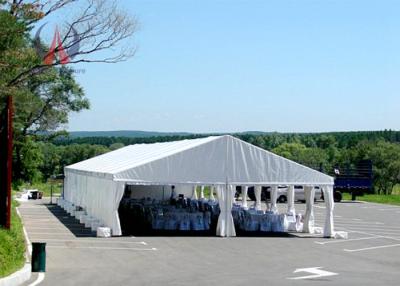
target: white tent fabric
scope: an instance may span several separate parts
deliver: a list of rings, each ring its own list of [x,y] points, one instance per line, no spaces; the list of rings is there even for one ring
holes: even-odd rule
[[[242,208],[244,209],[248,209],[247,198],[248,190],[248,186],[242,186]]]
[[[203,184],[201,187],[200,195],[200,199],[203,200],[205,199],[204,192],[205,187]]]
[[[324,230],[324,237],[334,237],[335,234],[334,231],[333,212],[334,208],[333,187],[331,186],[325,186],[323,189],[324,198],[326,206],[326,218]]]
[[[295,215],[294,200],[295,196],[294,195],[294,186],[292,185],[288,187],[287,194],[287,205],[288,209],[287,210],[287,214],[292,216],[295,217],[296,213]]]
[[[120,199],[123,194],[123,187],[125,183],[141,185],[212,185],[216,186],[237,185],[247,186],[278,185],[328,186],[333,185],[333,178],[324,174],[269,152],[231,136],[226,135],[196,139],[162,143],[132,145],[71,165],[66,167],[64,172],[66,177],[65,183],[64,198],[73,204],[84,207],[88,213],[106,225],[112,228],[113,235],[121,234],[117,211]]]
[[[124,193],[125,183],[99,178],[75,174],[71,176],[66,176],[64,198],[68,201],[74,203],[75,205],[83,207],[89,216],[99,219],[102,224],[109,226],[112,230],[114,235],[121,235],[121,230],[118,213],[118,207]]]
[[[221,212],[218,219],[217,228],[216,232],[220,236],[227,237],[232,236],[236,236],[233,218],[232,213],[232,207],[234,195],[235,194],[233,185],[224,186],[217,186],[217,192],[218,198],[220,202],[220,210]]]
[[[277,200],[278,186],[274,185],[276,186],[272,186],[272,188],[270,194],[271,205],[270,210],[271,212],[276,213],[278,212],[277,204]]]
[[[257,210],[261,210],[262,208],[261,199],[261,195],[262,187],[260,186],[256,186],[254,190],[255,194],[256,201],[255,202],[255,209]]]
[[[197,185],[194,185],[193,188],[193,193],[191,199],[196,200],[198,200],[197,189]]]
[[[315,191],[313,186],[305,186],[304,189],[305,196],[306,202],[306,210],[305,215],[303,228],[303,232],[310,233],[314,233],[314,212],[313,208],[314,202]]]

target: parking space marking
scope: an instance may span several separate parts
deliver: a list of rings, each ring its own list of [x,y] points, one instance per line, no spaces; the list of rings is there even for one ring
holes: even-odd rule
[[[378,228],[370,228],[366,229],[361,227],[341,227],[337,226],[336,229],[341,230],[341,229],[345,230],[349,229],[356,230],[367,231],[370,233],[374,233],[378,232],[379,234],[383,233],[396,234],[400,235],[400,231],[398,230],[393,230],[382,228],[384,229]]]
[[[68,242],[87,243],[121,243],[134,244],[138,244],[147,245],[147,243],[143,241],[120,241],[104,240],[98,239],[100,240],[90,239],[92,240],[82,239],[74,239],[76,240],[70,239],[45,239],[46,242]]]
[[[384,225],[384,223],[380,222],[375,222],[369,221],[371,222],[361,221],[351,221],[344,219],[335,219],[334,221],[335,225],[342,225],[340,224],[347,225],[364,225],[379,224]],[[319,223],[323,223],[326,221],[323,219],[315,219],[315,222]],[[400,226],[392,226],[395,228],[399,228],[400,230]]]
[[[349,252],[357,252],[371,250],[377,249],[388,248],[400,246],[400,244],[389,244],[391,245],[387,245],[371,247],[356,249],[343,249],[344,251]]]
[[[376,236],[372,236],[370,237],[366,237],[351,239],[336,240],[332,241],[313,241],[316,243],[322,245],[327,244],[338,243],[342,243],[354,241],[367,240],[371,239],[375,239],[386,238],[384,237]]]
[[[337,227],[345,227],[352,228],[350,227],[358,228],[362,228],[366,230],[373,229],[374,229],[381,230],[379,229],[385,230],[389,230],[396,231],[400,232],[400,227],[394,226],[389,226],[372,224],[368,225],[352,224],[340,224],[338,223],[334,225]]]

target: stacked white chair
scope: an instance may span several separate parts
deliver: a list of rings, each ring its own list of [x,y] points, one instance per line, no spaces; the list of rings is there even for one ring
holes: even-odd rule
[[[87,216],[85,220],[85,227],[87,228],[91,228],[93,221],[96,221],[96,219],[90,216]]]
[[[78,220],[80,220],[81,216],[84,215],[85,215],[85,211],[83,210],[78,210],[80,211],[75,211],[75,218]]]
[[[85,224],[85,223],[87,219],[87,215],[88,214],[84,213],[80,215],[79,220],[80,224]]]

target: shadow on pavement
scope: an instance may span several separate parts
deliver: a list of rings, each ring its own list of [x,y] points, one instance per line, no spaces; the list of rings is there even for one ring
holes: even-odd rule
[[[64,210],[60,207],[56,205],[52,204],[44,204],[51,213],[76,237],[95,237],[96,235],[90,228],[86,228],[84,224],[81,224],[78,220],[71,216]]]

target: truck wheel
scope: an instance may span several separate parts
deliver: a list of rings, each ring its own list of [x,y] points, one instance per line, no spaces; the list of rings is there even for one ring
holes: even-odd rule
[[[281,203],[285,203],[287,200],[286,196],[282,195],[280,197],[279,195],[278,202]]]
[[[340,202],[342,199],[342,194],[339,192],[334,192],[334,202]]]

